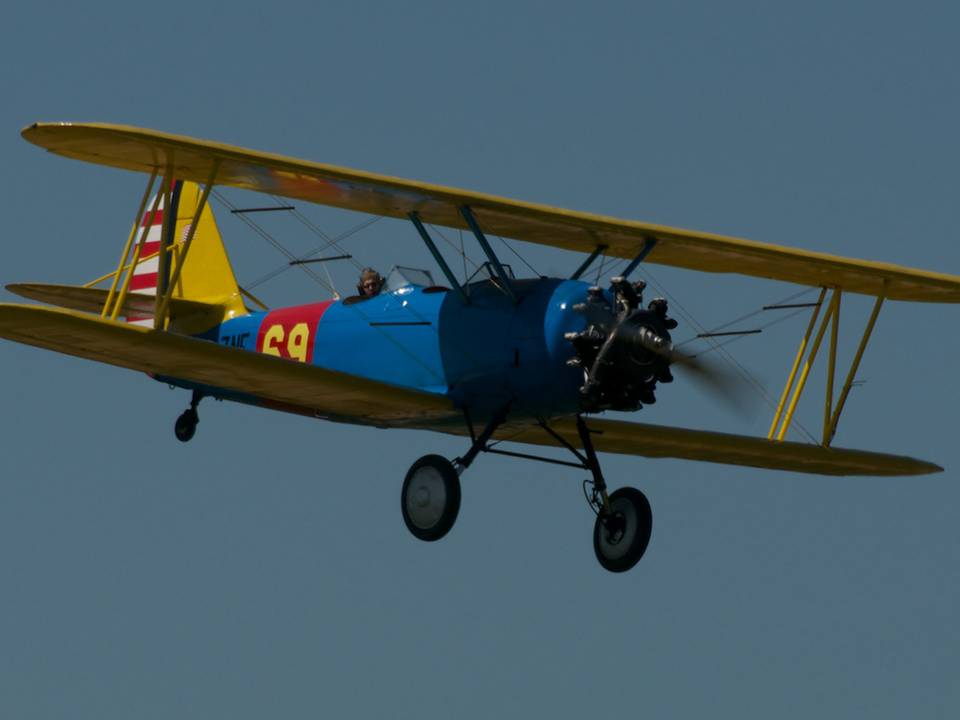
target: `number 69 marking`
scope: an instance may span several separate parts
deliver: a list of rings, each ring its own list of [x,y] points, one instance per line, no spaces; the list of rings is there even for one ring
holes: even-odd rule
[[[275,324],[268,328],[263,336],[262,353],[296,360],[300,362],[307,362],[310,332],[308,324],[302,322],[296,324],[287,332],[282,324]]]

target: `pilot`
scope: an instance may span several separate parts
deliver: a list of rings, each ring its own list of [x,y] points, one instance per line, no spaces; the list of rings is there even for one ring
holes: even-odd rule
[[[375,270],[369,267],[362,270],[357,286],[357,291],[360,296],[369,298],[378,295],[381,291],[384,281],[380,274]]]

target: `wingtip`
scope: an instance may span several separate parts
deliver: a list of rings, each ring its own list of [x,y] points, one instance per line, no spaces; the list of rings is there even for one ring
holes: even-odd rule
[[[72,127],[77,123],[65,121],[57,122],[34,122],[23,127],[20,132],[22,138],[34,144],[41,144],[35,139],[45,130],[55,128]]]

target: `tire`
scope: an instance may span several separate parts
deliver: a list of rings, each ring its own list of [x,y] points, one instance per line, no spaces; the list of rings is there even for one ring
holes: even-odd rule
[[[444,457],[437,455],[426,455],[415,462],[406,475],[401,491],[401,509],[404,521],[410,532],[418,539],[429,542],[439,540],[450,531],[458,515],[461,499],[459,476],[452,464]]]
[[[189,441],[194,437],[199,419],[196,411],[189,409],[181,414],[176,420],[174,429],[176,438],[184,443]]]
[[[624,572],[632,568],[642,557],[650,540],[652,529],[652,512],[646,496],[639,490],[629,487],[619,489],[610,495],[610,514],[606,517],[602,514],[597,517],[594,528],[594,548],[596,556],[602,567],[611,572]]]

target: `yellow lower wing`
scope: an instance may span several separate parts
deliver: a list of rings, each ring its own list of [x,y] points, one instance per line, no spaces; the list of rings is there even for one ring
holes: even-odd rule
[[[365,424],[403,426],[414,421],[440,422],[443,418],[460,418],[450,400],[443,396],[402,388],[343,373],[279,358],[222,346],[212,342],[105,320],[73,311],[25,305],[0,304],[0,336],[14,341],[117,366],[222,389],[313,412],[317,416]]]
[[[27,344],[122,367],[248,395],[332,419],[365,424],[421,428],[462,435],[467,432],[450,400],[443,396],[407,389],[305,364],[223,346],[207,341],[105,320],[75,311],[0,303],[0,337]],[[661,458],[665,457],[827,475],[917,475],[943,471],[938,465],[906,457],[788,442],[775,442],[753,437],[590,418],[589,424],[597,451]],[[520,424],[504,427],[495,437],[513,442],[557,446],[557,441],[537,426]],[[573,419],[565,418],[551,422],[551,427],[574,446],[581,446]]]
[[[918,475],[940,472],[944,469],[934,464],[908,457],[790,442],[774,442],[766,439],[722,433],[590,418],[588,424],[597,451],[660,458],[674,458],[814,474],[842,476],[851,475],[884,476]],[[525,429],[502,432],[497,437],[514,442],[556,446],[557,442],[538,426]],[[581,446],[574,420],[563,419],[551,423],[551,427],[576,448]]]

